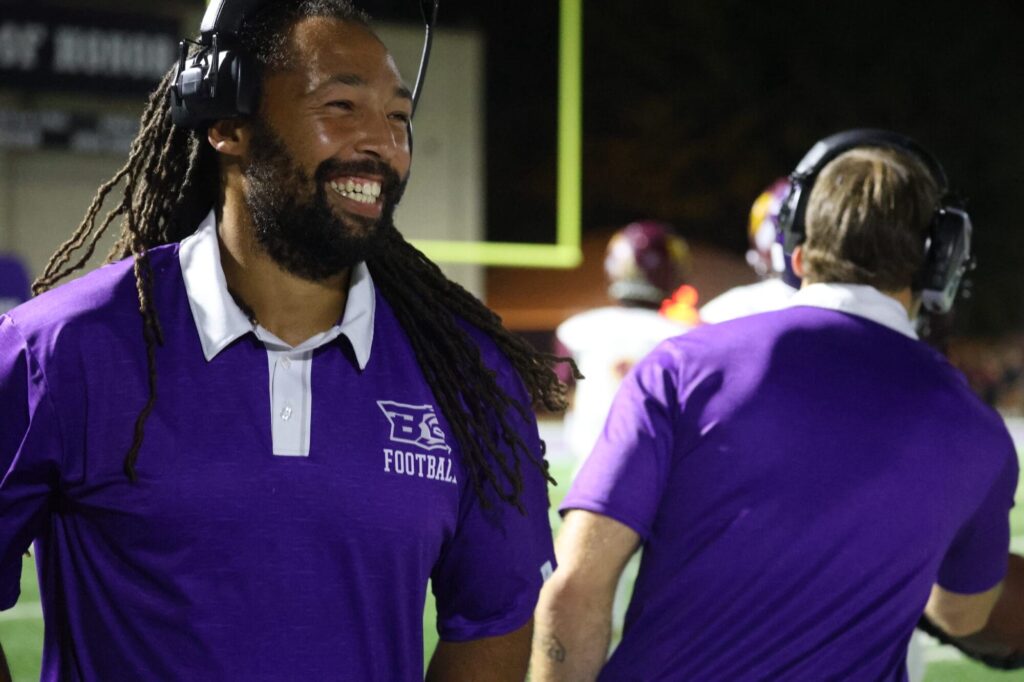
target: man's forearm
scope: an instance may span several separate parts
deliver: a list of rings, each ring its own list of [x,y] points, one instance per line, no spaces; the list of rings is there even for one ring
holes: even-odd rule
[[[531,661],[531,679],[535,682],[545,682],[594,680],[605,663],[610,640],[612,600],[609,596],[584,593],[574,590],[570,580],[560,580],[557,571],[542,591],[535,617],[535,628]]]
[[[933,586],[932,591],[924,611],[925,615],[952,637],[961,638],[979,632],[985,625],[1001,593],[1003,585],[999,583],[991,589],[977,593],[959,593],[950,591],[937,584]]]
[[[1010,554],[1010,567],[999,598],[988,617],[988,622],[980,632],[961,638],[949,637],[947,633],[938,632],[934,634],[974,656],[982,659],[991,666],[998,668],[1024,668],[1024,557],[1014,554]],[[937,624],[932,623],[930,628],[935,628]]]

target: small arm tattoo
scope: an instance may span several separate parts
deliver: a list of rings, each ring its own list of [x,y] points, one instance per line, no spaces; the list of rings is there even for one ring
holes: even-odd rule
[[[566,655],[566,649],[555,635],[548,635],[543,638],[541,643],[548,658],[553,661],[561,663],[565,661]]]

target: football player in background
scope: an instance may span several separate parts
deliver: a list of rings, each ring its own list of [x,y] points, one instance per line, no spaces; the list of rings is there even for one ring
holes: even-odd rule
[[[597,439],[619,385],[632,366],[663,340],[686,331],[696,325],[695,290],[684,284],[691,268],[691,255],[687,243],[668,224],[652,221],[637,221],[629,224],[615,233],[608,243],[604,263],[605,274],[609,283],[608,294],[615,304],[594,309],[572,316],[559,325],[556,331],[557,342],[572,356],[585,379],[577,384],[572,405],[565,418],[566,438],[573,457],[579,462],[588,455]]]
[[[704,304],[700,309],[700,322],[705,323],[715,323],[784,307],[799,286],[798,278],[793,274],[779,237],[778,224],[779,211],[789,191],[790,183],[789,178],[779,178],[763,191],[752,205],[749,218],[748,236],[750,247],[746,254],[746,260],[762,280],[756,283],[732,288]]]

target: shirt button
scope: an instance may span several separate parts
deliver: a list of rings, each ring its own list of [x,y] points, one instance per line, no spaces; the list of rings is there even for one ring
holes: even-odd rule
[[[281,364],[285,369],[289,368],[291,364],[291,360],[287,357],[283,357],[281,360]]]
[[[290,404],[286,404],[282,410],[280,416],[283,421],[288,421],[292,415],[293,410]]]

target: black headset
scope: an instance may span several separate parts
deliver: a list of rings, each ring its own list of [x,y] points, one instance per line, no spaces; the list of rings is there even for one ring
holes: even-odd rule
[[[918,159],[928,170],[939,190],[940,200],[930,223],[925,243],[925,256],[922,269],[915,277],[912,288],[921,294],[923,307],[931,313],[946,313],[951,309],[964,276],[974,265],[971,249],[972,226],[970,218],[960,203],[951,196],[947,177],[941,165],[930,153],[912,139],[891,131],[872,129],[855,129],[838,133],[818,141],[802,159],[790,176],[790,191],[779,212],[779,228],[784,238],[784,252],[788,257],[806,238],[805,215],[810,194],[818,175],[829,162],[846,151],[862,147],[880,147],[906,152]]]
[[[217,120],[254,114],[258,108],[260,76],[257,61],[242,49],[237,38],[244,19],[273,0],[212,0],[202,19],[199,41],[180,41],[178,68],[170,95],[172,119],[175,125],[190,128],[201,128]],[[412,97],[413,113],[421,93],[432,44],[433,25],[436,21],[439,0],[419,0],[425,26],[424,45]],[[188,54],[190,43],[200,48],[192,56]]]

